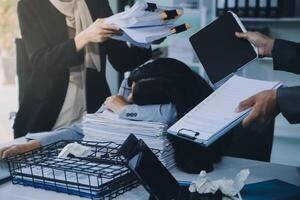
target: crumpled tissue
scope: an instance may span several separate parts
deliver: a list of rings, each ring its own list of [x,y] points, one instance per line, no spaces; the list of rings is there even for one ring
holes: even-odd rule
[[[235,199],[236,195],[240,196],[239,192],[241,191],[245,184],[245,182],[248,177],[250,173],[249,169],[244,169],[239,172],[234,179],[234,180],[230,179],[210,180],[207,176],[206,171],[201,171],[197,179],[190,184],[189,191],[193,193],[197,192],[200,194],[206,194],[210,193],[215,194],[219,189],[222,193],[222,194],[226,196]]]
[[[92,148],[84,146],[75,142],[76,143],[71,143],[65,146],[61,151],[58,156],[58,158],[67,158],[69,154],[71,154],[77,157],[82,158],[87,157],[92,154],[91,149]]]

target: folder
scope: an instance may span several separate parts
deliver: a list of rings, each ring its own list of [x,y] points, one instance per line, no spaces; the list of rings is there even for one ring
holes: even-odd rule
[[[279,9],[279,0],[268,0],[269,6],[269,16],[273,18],[279,17],[280,16]]]
[[[246,15],[247,10],[246,9],[246,0],[238,0],[237,5],[238,9],[237,7],[237,13],[239,17],[245,17]]]
[[[248,0],[248,11],[247,16],[250,17],[257,17],[258,13],[257,10],[258,12],[258,1],[256,0]]]
[[[258,16],[261,17],[267,17],[268,13],[268,1],[266,0],[259,0],[259,5]]]
[[[274,179],[276,180],[271,180],[258,183],[248,184],[243,188],[241,192],[241,196],[243,197],[243,200],[299,200],[300,198],[300,187],[278,180]]]
[[[217,5],[216,10],[216,16],[220,16],[224,14],[226,10],[226,1],[224,0],[217,0],[217,2],[216,7]]]
[[[236,71],[240,70],[245,65],[258,57],[257,50],[248,40],[239,39],[235,36],[235,32],[246,32],[245,28],[237,16],[233,12],[228,12],[210,24],[191,37],[190,41],[211,82],[216,86],[221,85],[217,90],[200,103],[172,126],[168,129],[168,133],[180,138],[195,142],[205,147],[209,146],[241,122],[249,113],[250,109],[240,113],[236,113],[235,110],[240,102],[259,92],[269,89],[277,88],[282,84],[278,82],[261,81],[242,77],[235,75]]]
[[[295,15],[296,4],[295,0],[287,0],[289,1],[285,0],[286,1],[282,0],[279,2],[280,12],[279,10],[280,16],[281,17],[294,17]]]
[[[236,0],[227,0],[227,11],[237,12],[236,11],[237,7],[236,4]]]

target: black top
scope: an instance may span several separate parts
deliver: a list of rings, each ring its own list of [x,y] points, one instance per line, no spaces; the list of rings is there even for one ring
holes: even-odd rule
[[[281,70],[290,72],[300,74],[300,44],[288,41],[276,39],[274,45],[274,47],[272,52],[274,65],[274,70]],[[294,86],[296,87],[281,88],[277,90],[277,101],[281,112],[286,119],[291,123],[300,123],[300,86]]]
[[[15,137],[19,137],[24,135],[28,132],[38,132],[51,130],[54,125],[63,105],[68,86],[69,78],[69,68],[83,63],[83,52],[76,52],[74,39],[69,39],[66,25],[65,16],[58,11],[48,0],[21,0],[18,5],[18,14],[22,37],[27,51],[30,62],[30,75],[25,87],[24,95],[20,103],[20,107],[16,117],[14,127]],[[109,88],[105,76],[106,57],[115,69],[120,72],[131,70],[149,59],[151,55],[151,50],[142,49],[135,47],[130,48],[125,44],[127,43],[109,39],[108,41],[99,44],[102,64],[102,71],[98,73],[96,70],[87,70],[86,93],[87,91],[87,111],[91,113],[96,111],[110,94]],[[88,6],[93,20],[110,16],[112,12],[107,0],[85,0]]]

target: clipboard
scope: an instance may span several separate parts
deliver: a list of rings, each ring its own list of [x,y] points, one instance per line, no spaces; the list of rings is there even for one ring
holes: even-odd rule
[[[195,34],[190,39],[190,41],[203,66],[207,73],[210,80],[214,85],[215,89],[221,87],[230,79],[244,81],[244,80],[234,77],[236,73],[240,71],[245,65],[258,58],[258,49],[246,40],[237,38],[234,32],[246,32],[245,28],[237,16],[232,12],[228,12],[223,15]],[[186,123],[181,119],[167,130],[168,133],[186,140],[198,143],[206,148],[227,133],[238,124],[250,113],[251,109],[248,109],[228,121],[218,128],[222,129],[205,133],[187,126],[180,127]],[[270,88],[264,88],[267,89],[275,89],[282,85],[278,82],[274,82]],[[200,104],[187,114],[187,115],[200,105]],[[202,136],[206,134],[210,136]],[[220,38],[216,39],[217,35]],[[214,98],[209,96],[208,98]],[[192,126],[195,128],[196,125]]]

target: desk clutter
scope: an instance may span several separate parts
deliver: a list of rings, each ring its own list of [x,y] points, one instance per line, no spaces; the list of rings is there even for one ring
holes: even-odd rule
[[[174,150],[171,144],[167,138],[166,133],[167,125],[160,123],[155,122],[137,121],[133,121],[124,119],[120,119],[117,115],[113,113],[108,111],[104,111],[103,113],[94,114],[85,116],[82,123],[83,124],[82,128],[85,136],[84,139],[86,141],[97,141],[114,142],[118,144],[122,144],[130,134],[134,134],[138,139],[143,139],[150,148],[157,149],[160,151],[159,156],[160,160],[166,167],[170,169],[175,165],[174,154]]]
[[[137,46],[146,48],[150,47],[151,43],[174,34],[176,34],[185,31],[190,28],[188,24],[175,25],[175,23],[184,13],[183,8],[162,6],[152,3],[144,3],[138,0],[132,7],[125,11],[114,15],[105,19],[105,23],[117,25],[124,33],[120,36],[114,36],[113,39],[124,41],[128,42]]]
[[[8,158],[8,162],[13,184],[17,184],[48,190],[94,199],[112,199],[138,186],[139,183],[135,177],[125,165],[124,158],[118,152],[120,145],[110,142],[80,142],[81,145],[91,148],[91,153],[88,157],[82,158],[76,157],[72,154],[65,158],[58,158],[59,154],[64,147],[73,141],[61,141],[47,146],[40,149],[29,152]],[[156,155],[160,152],[157,150],[152,150]]]

